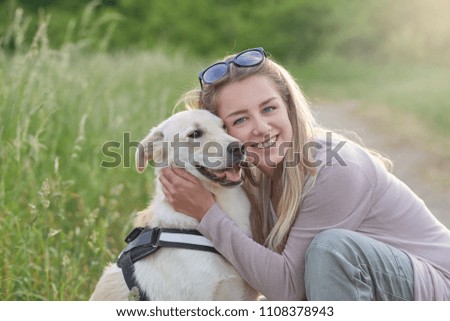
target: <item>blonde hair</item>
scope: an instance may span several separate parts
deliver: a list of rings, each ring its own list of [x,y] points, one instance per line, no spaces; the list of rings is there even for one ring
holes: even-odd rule
[[[275,84],[286,105],[293,132],[293,139],[292,144],[288,149],[282,164],[282,175],[276,175],[273,182],[253,166],[244,167],[244,188],[252,205],[251,221],[253,237],[254,240],[272,250],[281,253],[283,250],[291,228],[299,212],[304,197],[314,184],[317,169],[309,165],[313,157],[309,148],[305,156],[303,149],[306,143],[314,140],[315,134],[323,129],[318,126],[311,112],[309,104],[295,80],[286,69],[271,59],[267,58],[261,64],[251,67],[238,67],[233,64],[229,64],[229,71],[225,77],[212,84],[205,84],[202,89],[198,88],[187,92],[178,103],[183,103],[187,109],[205,109],[217,115],[218,97],[223,87],[228,84],[239,81],[254,75],[261,75],[270,78]],[[281,189],[279,193],[280,197],[277,207],[275,211],[279,217],[273,225],[270,204],[270,196],[272,184]],[[292,161],[295,166],[285,166]]]

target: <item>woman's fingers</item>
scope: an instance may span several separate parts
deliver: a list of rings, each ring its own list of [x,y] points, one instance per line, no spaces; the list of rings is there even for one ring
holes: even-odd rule
[[[178,168],[163,168],[162,170],[162,174],[161,176],[165,177],[167,181],[173,184],[176,183],[180,184],[184,181],[195,184],[197,184],[199,181],[196,177],[189,173],[184,169]]]
[[[172,185],[170,177],[170,173],[168,173],[163,170],[161,175],[159,176],[159,180],[161,183],[163,187],[163,188],[167,189]]]
[[[180,168],[171,168],[171,171],[176,175],[186,180],[187,181],[194,183],[197,183],[198,179],[194,176],[188,172],[184,169]]]
[[[199,180],[195,177],[184,170],[180,169],[164,168],[161,175],[159,176],[159,180],[163,187],[163,191],[167,198],[168,197],[174,194],[179,194],[184,192],[187,190],[191,190],[196,187],[199,182]]]
[[[185,171],[184,169],[170,168],[163,168],[159,177],[164,195],[175,210],[200,220],[206,212],[212,205],[215,201],[213,195],[203,187],[199,179]]]

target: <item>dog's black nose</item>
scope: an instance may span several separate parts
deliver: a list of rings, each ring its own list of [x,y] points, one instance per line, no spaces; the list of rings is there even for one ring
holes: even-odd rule
[[[245,146],[236,141],[231,143],[227,146],[227,153],[233,157],[234,158],[241,159],[245,154]]]

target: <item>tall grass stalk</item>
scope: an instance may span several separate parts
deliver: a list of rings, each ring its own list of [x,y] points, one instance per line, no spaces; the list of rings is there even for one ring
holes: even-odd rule
[[[151,191],[152,172],[139,176],[134,169],[132,154],[130,167],[125,169],[123,161],[117,168],[106,168],[101,166],[102,161],[109,159],[102,153],[102,146],[110,140],[122,143],[117,150],[122,155],[123,133],[130,133],[131,141],[139,141],[149,129],[170,114],[175,101],[180,94],[194,85],[198,66],[185,61],[180,55],[170,57],[160,52],[143,53],[85,54],[76,46],[68,45],[56,51],[49,48],[45,30],[45,24],[41,24],[30,49],[18,51],[13,57],[0,54],[0,250],[0,290],[2,300],[86,300],[106,262],[114,259],[124,245],[121,241],[129,228],[134,212],[145,207]]]

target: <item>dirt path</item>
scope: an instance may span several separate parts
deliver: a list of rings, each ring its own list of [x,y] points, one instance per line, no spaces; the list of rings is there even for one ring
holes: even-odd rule
[[[450,229],[450,160],[441,154],[430,153],[431,145],[418,138],[425,136],[420,134],[421,129],[411,130],[412,125],[407,123],[411,120],[383,121],[386,115],[374,114],[363,110],[358,102],[349,101],[338,104],[331,104],[321,103],[314,106],[313,111],[320,123],[330,129],[350,130],[358,134],[367,146],[381,152],[389,157],[394,163],[394,174],[407,184],[417,195],[423,199],[433,214],[445,225]],[[444,146],[435,146],[434,150],[438,149]]]

